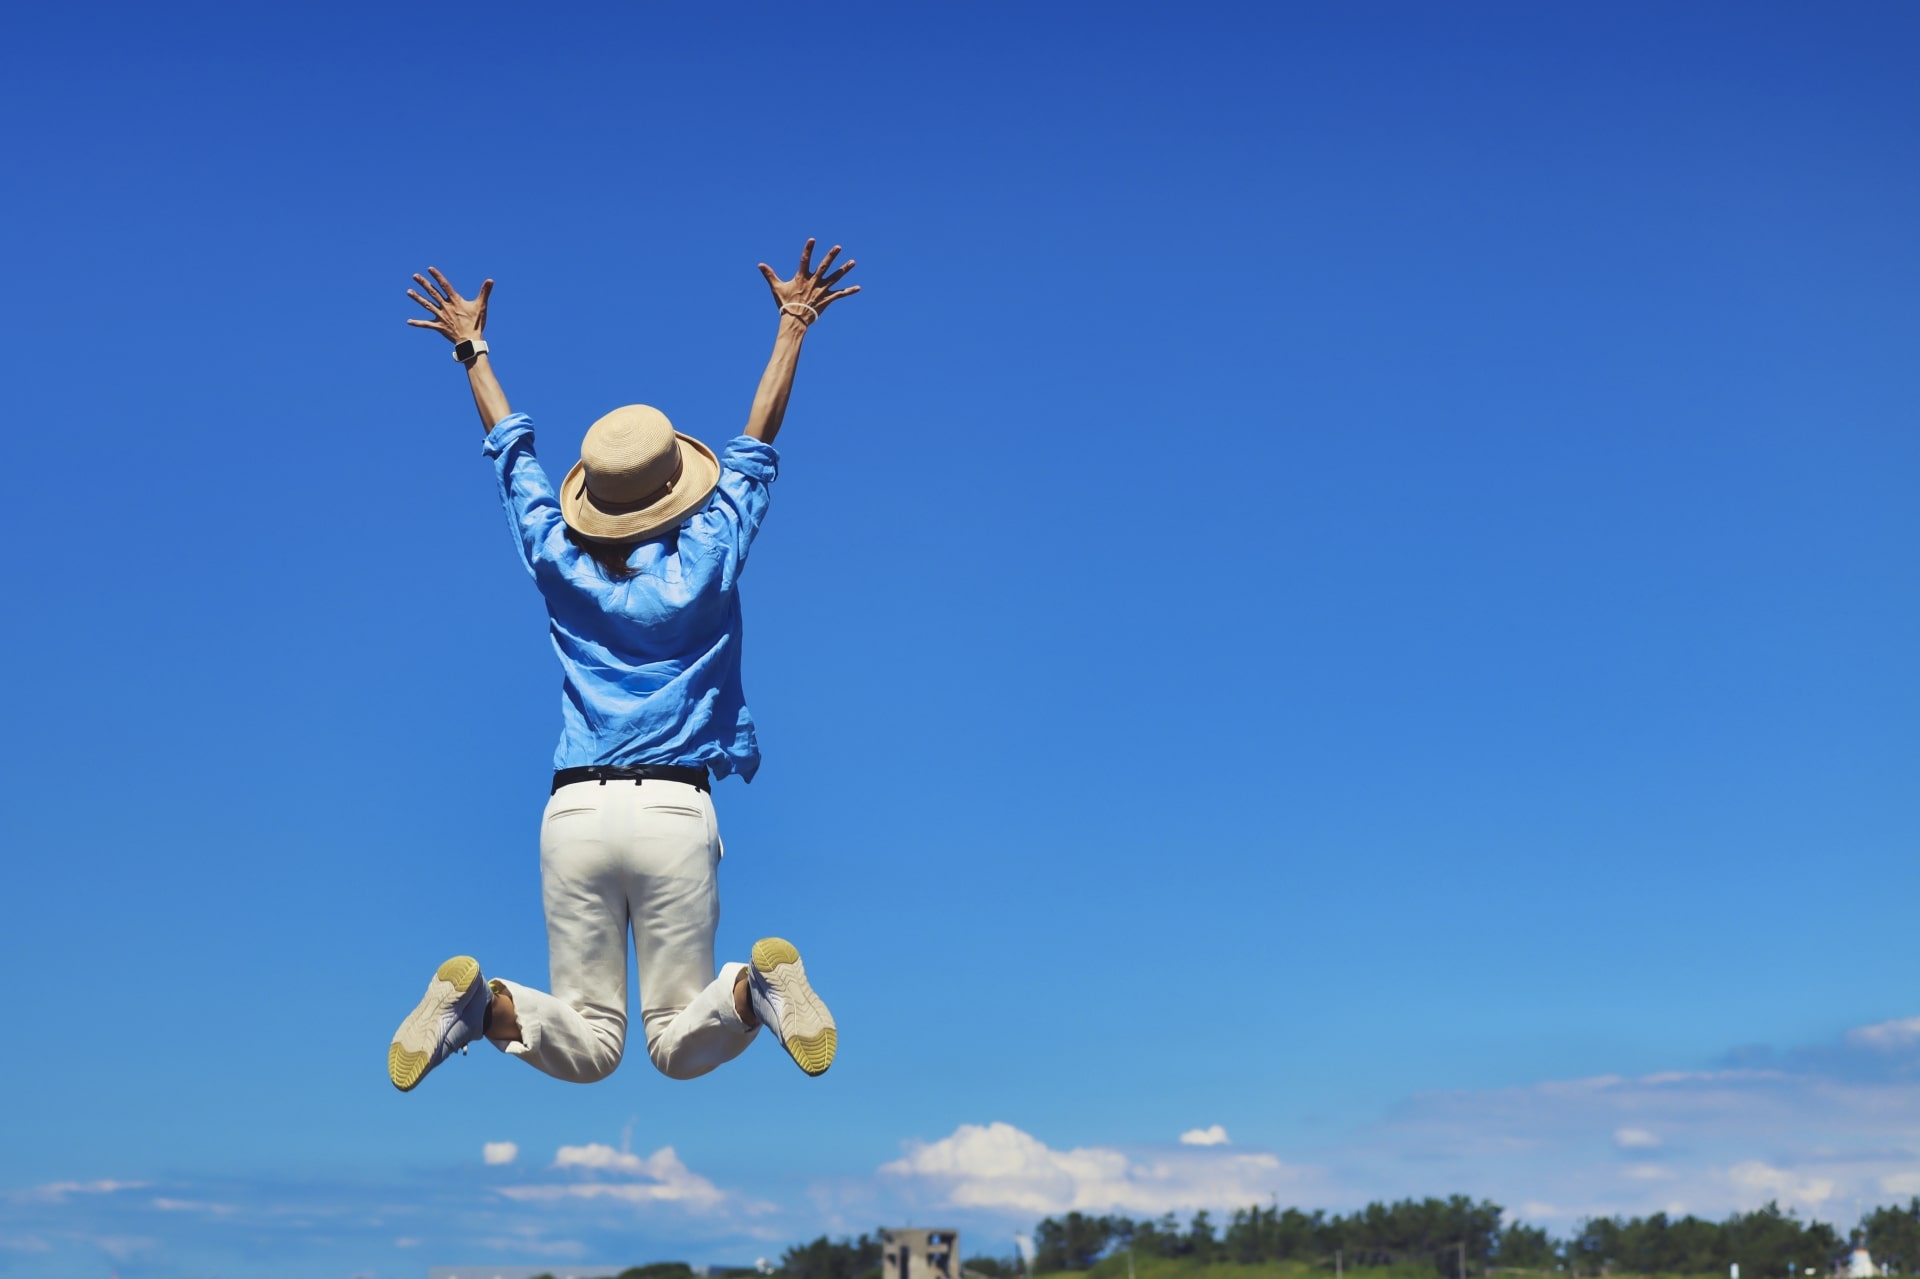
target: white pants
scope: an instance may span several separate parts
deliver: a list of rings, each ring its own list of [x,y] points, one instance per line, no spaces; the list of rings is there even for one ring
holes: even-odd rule
[[[705,1074],[741,1053],[755,1036],[735,1010],[731,989],[742,964],[729,964],[715,977],[714,940],[719,914],[717,874],[722,849],[710,794],[686,783],[660,780],[571,783],[551,796],[541,828],[541,863],[552,994],[507,981],[521,1031],[520,1041],[499,1046],[551,1076],[575,1082],[596,1082],[615,1070],[623,1054],[627,1014],[627,933],[632,931],[641,987],[641,1014],[649,1054],[659,1071],[681,1080]]]

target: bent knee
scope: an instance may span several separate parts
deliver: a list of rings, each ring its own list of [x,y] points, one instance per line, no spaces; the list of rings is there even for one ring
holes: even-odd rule
[[[709,1060],[701,1060],[694,1054],[657,1050],[650,1045],[649,1054],[654,1066],[664,1075],[675,1080],[686,1080],[699,1077],[713,1070],[719,1063]]]
[[[593,1083],[606,1079],[618,1068],[621,1058],[618,1054],[604,1057],[597,1056],[578,1064],[575,1072],[576,1082]]]
[[[572,1076],[577,1082],[590,1083],[601,1081],[614,1073],[622,1062],[624,1049],[624,1034],[616,1033],[597,1033],[591,1049],[576,1056],[571,1062]]]

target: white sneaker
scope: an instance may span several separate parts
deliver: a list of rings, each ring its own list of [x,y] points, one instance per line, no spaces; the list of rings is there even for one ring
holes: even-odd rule
[[[832,1015],[809,983],[796,948],[782,938],[764,938],[752,947],[749,988],[752,1006],[761,1023],[770,1029],[804,1072],[814,1077],[825,1072],[834,1060],[838,1036]]]
[[[413,1089],[428,1072],[482,1034],[492,989],[480,977],[480,964],[469,956],[456,956],[441,964],[422,999],[396,1031],[389,1048],[389,1075],[394,1086],[404,1092]]]

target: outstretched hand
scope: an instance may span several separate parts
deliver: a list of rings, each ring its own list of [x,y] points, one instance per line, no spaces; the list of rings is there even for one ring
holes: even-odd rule
[[[810,325],[835,300],[860,292],[860,285],[835,290],[835,286],[857,263],[852,259],[828,273],[842,248],[837,245],[831,248],[816,268],[810,264],[816,241],[809,237],[802,252],[797,273],[789,280],[782,280],[765,262],[758,265],[781,311]]]
[[[430,329],[441,333],[454,343],[482,337],[486,321],[488,300],[494,282],[490,278],[484,282],[475,298],[463,298],[437,268],[429,266],[432,282],[417,273],[412,277],[426,292],[426,296],[413,289],[407,289],[408,295],[434,316],[433,320],[407,319],[407,325]]]

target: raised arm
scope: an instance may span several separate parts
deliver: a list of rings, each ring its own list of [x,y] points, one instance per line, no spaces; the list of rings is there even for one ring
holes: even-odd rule
[[[857,264],[853,259],[828,273],[842,247],[835,245],[816,268],[810,265],[815,242],[811,237],[804,246],[796,276],[784,281],[765,263],[758,264],[781,311],[772,355],[760,381],[744,434],[771,444],[781,426],[790,393],[805,332],[832,302],[860,291],[859,285],[836,290],[834,286]]]
[[[429,266],[432,282],[417,273],[412,277],[426,292],[426,296],[411,288],[407,294],[434,316],[433,320],[408,319],[408,325],[437,331],[454,343],[457,359],[463,342],[473,342],[482,348],[464,360],[476,408],[486,432],[511,413],[509,403],[491,367],[489,356],[484,349],[483,336],[492,281],[487,279],[474,299],[463,298],[437,269]]]

